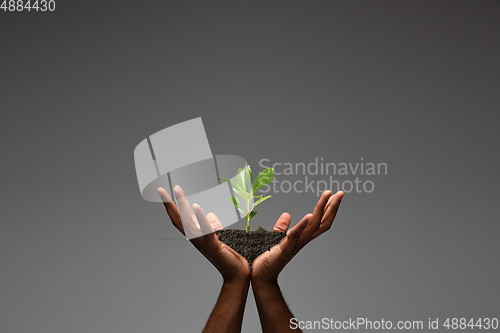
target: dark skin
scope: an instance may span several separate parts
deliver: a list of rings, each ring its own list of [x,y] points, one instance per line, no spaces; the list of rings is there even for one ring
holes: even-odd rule
[[[225,244],[219,241],[215,233],[209,232],[204,235],[200,233],[201,237],[190,238],[191,243],[214,265],[221,274],[224,282],[217,302],[208,320],[203,332],[240,332],[250,283],[250,272],[248,262],[242,256]],[[158,191],[173,225],[184,235],[186,234],[185,226],[190,236],[196,233],[196,222],[204,231],[222,229],[222,225],[214,213],[205,216],[199,205],[193,205],[194,216],[191,212],[191,208],[180,186],[175,186],[174,193],[179,204],[179,209],[175,204],[164,189],[159,187]],[[183,225],[181,215],[185,216]]]
[[[308,243],[330,229],[339,208],[344,193],[340,191],[333,195],[328,190],[323,193],[317,203],[312,214],[307,214],[293,227],[289,229],[291,218],[288,213],[283,213],[274,226],[273,231],[287,232],[286,237],[278,244],[255,259],[251,275],[248,262],[238,253],[219,240],[213,231],[222,229],[222,225],[213,212],[205,215],[200,206],[195,203],[191,208],[181,188],[177,185],[173,190],[179,205],[178,208],[165,190],[159,187],[158,191],[173,225],[184,235],[188,234],[191,242],[217,269],[221,274],[224,281],[219,298],[208,320],[203,332],[240,332],[241,328],[248,290],[251,282],[263,332],[300,332],[300,329],[291,330],[290,325],[290,319],[294,317],[285,302],[278,284],[278,275],[290,260]]]
[[[341,191],[332,196],[330,191],[325,191],[320,198],[312,214],[308,214],[288,231],[292,217],[287,213],[283,213],[275,224],[273,231],[282,231],[287,232],[286,237],[278,244],[255,259],[251,276],[251,282],[263,332],[297,332],[301,329],[291,330],[290,325],[290,319],[294,317],[285,302],[278,284],[278,275],[290,260],[308,243],[330,229],[339,208],[343,195]]]

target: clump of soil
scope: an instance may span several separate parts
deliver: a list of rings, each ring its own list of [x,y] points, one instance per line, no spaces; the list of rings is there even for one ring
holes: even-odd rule
[[[254,259],[264,252],[280,242],[287,234],[284,232],[270,232],[261,228],[256,231],[251,231],[247,233],[245,230],[231,229],[214,231],[215,233],[220,240],[247,259],[250,265],[250,270]]]

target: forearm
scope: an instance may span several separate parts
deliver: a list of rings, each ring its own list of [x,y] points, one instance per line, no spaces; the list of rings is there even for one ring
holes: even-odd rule
[[[281,332],[303,332],[299,329],[291,329],[290,324],[290,319],[294,317],[287,305],[282,295],[281,291],[277,282],[265,282],[252,280],[252,287],[261,323],[263,333],[272,332],[280,333]]]
[[[224,282],[217,302],[211,314],[203,331],[204,333],[219,332],[240,332],[242,324],[243,316],[250,283],[249,279],[228,282]]]

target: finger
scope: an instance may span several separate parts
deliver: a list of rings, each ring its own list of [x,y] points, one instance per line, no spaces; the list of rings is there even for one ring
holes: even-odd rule
[[[197,204],[193,204],[193,210],[200,225],[202,232],[205,237],[206,244],[209,245],[215,241],[217,239],[215,234],[213,233],[213,229],[211,224],[209,220],[208,220],[201,207]]]
[[[173,201],[170,197],[168,193],[164,188],[160,187],[157,190],[157,191],[162,201],[168,215],[173,225],[184,235],[185,235],[184,229],[181,220],[178,209],[174,202]]]
[[[206,216],[211,225],[214,231],[215,230],[224,230],[224,229],[220,221],[217,216],[213,213],[208,213]]]
[[[274,226],[273,231],[276,232],[285,232],[288,230],[291,220],[291,216],[287,213],[285,212],[280,216]]]
[[[201,229],[204,235],[211,233],[213,233],[213,230],[211,224],[205,215],[200,205],[199,205],[195,203],[192,207]]]
[[[287,232],[287,239],[294,241],[298,240],[304,231],[305,228],[311,223],[313,216],[313,214],[306,214],[298,223]]]
[[[317,203],[315,208],[313,212],[313,217],[307,228],[304,232],[304,236],[312,237],[312,236],[318,229],[320,225],[322,219],[325,206],[329,199],[331,195],[331,191],[328,190],[324,192],[323,193]]]
[[[343,197],[345,192],[339,191],[330,198],[331,203],[328,208],[322,219],[321,224],[317,231],[313,235],[313,239],[317,237],[330,229],[332,225],[337,213]]]
[[[199,237],[203,235],[195,215],[191,208],[189,203],[181,187],[176,185],[173,191],[178,204],[179,213],[183,227],[184,227],[185,234],[188,239],[191,239]]]
[[[324,210],[324,214],[326,213],[329,207],[330,207],[333,200],[334,195],[331,195],[327,202],[327,204],[325,206]]]

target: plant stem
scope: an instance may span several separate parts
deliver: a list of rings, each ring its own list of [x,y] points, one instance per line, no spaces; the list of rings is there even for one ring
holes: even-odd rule
[[[247,206],[247,210],[246,221],[247,232],[248,232],[249,220],[250,215],[249,206],[249,201],[246,202]]]

